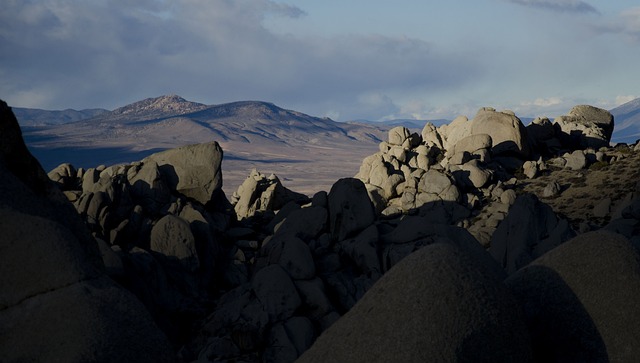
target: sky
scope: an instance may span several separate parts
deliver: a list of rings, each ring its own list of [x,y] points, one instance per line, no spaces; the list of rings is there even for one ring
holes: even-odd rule
[[[12,106],[48,109],[115,108],[150,97],[175,93],[189,100],[210,105],[249,99],[272,102],[281,107],[340,121],[363,119],[451,119],[459,115],[473,116],[481,106],[513,110],[520,117],[555,116],[566,114],[574,104],[588,104],[609,109],[640,96],[640,2],[623,0],[465,0],[443,1],[399,0],[287,0],[0,0],[0,97]]]

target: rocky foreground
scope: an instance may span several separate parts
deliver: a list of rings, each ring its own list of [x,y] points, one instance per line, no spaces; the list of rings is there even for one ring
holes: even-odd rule
[[[154,154],[137,163],[82,170],[65,163],[46,174],[26,148],[12,111],[2,102],[0,109],[0,351],[1,361],[226,362],[514,361],[631,362],[640,355],[640,143],[608,147],[615,121],[607,111],[581,105],[557,120],[537,119],[526,128],[512,112],[482,108],[472,120],[462,117],[440,128],[428,124],[419,135],[401,127],[392,129],[377,153],[365,159],[356,177],[338,180],[328,193],[321,191],[310,197],[286,189],[277,177],[253,171],[229,201],[222,191],[222,150],[216,142],[193,145]]]

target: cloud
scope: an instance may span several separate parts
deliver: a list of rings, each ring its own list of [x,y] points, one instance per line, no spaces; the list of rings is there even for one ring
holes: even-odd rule
[[[599,14],[598,10],[586,2],[577,0],[508,0],[504,0],[519,5],[547,10],[560,12],[581,13],[590,13]]]
[[[282,106],[317,115],[331,113],[345,119],[362,116],[365,106],[381,112],[378,117],[397,111],[397,106],[389,96],[375,100],[375,95],[390,95],[399,89],[435,92],[460,88],[482,70],[469,54],[448,53],[425,41],[402,36],[388,36],[372,34],[355,34],[329,37],[276,34],[265,27],[265,19],[272,16],[282,16],[296,19],[305,15],[304,11],[292,5],[268,0],[148,0],[132,2],[123,0],[7,0],[0,15],[0,95],[16,106],[47,108],[117,107],[144,98],[173,92],[203,103],[217,103],[248,99],[272,101]]]

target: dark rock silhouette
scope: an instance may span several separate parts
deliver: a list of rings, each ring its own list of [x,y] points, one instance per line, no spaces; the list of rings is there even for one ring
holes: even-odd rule
[[[0,102],[0,196],[1,263],[0,269],[0,353],[3,361],[45,361],[53,359],[66,362],[106,361],[121,362],[167,362],[175,360],[175,356],[166,338],[158,329],[142,304],[130,293],[110,280],[105,274],[96,243],[64,197],[24,146],[16,119],[4,102]]]

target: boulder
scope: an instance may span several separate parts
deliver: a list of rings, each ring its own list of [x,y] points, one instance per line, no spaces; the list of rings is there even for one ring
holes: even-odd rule
[[[529,339],[519,306],[504,286],[493,276],[484,274],[464,251],[450,245],[436,243],[413,253],[380,278],[356,305],[321,335],[311,347],[299,358],[298,362],[373,362],[470,361],[531,361]]]
[[[431,122],[427,122],[424,127],[421,133],[422,139],[425,144],[429,146],[434,146],[440,149],[443,149],[443,145],[442,138],[437,129]]]
[[[411,134],[410,130],[405,127],[401,126],[397,126],[389,130],[389,144],[393,145],[402,146],[404,142],[408,139]]]
[[[489,108],[481,108],[471,122],[470,133],[473,135],[482,134],[486,134],[490,136],[492,140],[492,151],[494,155],[505,154],[515,155],[527,159],[531,154],[531,150],[526,130],[520,119],[511,113],[499,112]]]
[[[572,170],[580,170],[585,168],[587,164],[587,158],[582,150],[576,150],[569,154],[564,156],[564,158],[566,161],[565,168],[568,168]]]
[[[523,194],[517,198],[510,208],[506,218],[501,222],[492,237],[489,252],[500,265],[510,274],[525,266],[538,257],[558,246],[575,235],[566,220],[558,218],[550,206],[539,201],[534,194]]]
[[[472,154],[477,151],[483,149],[490,149],[493,144],[491,136],[487,134],[472,134],[462,139],[455,144],[451,153],[454,154],[466,151]]]
[[[365,186],[359,179],[349,178],[345,178],[337,181],[332,187],[329,193],[328,199],[329,211],[329,224],[332,235],[335,240],[340,241],[356,234],[364,229],[373,223],[375,219],[374,209],[369,197]]]
[[[181,218],[173,215],[167,215],[158,221],[151,231],[150,249],[165,257],[167,261],[172,263],[175,261],[187,271],[194,272],[198,269],[199,263],[195,240],[188,223]]]
[[[582,362],[586,361],[609,362],[634,362],[640,354],[640,307],[637,303],[640,298],[640,257],[630,242],[623,237],[610,232],[596,231],[580,235],[544,255],[508,278],[506,283],[525,308],[525,315],[532,339],[534,358],[541,362]]]
[[[579,105],[572,108],[568,115],[558,117],[554,121],[560,128],[565,137],[564,143],[569,147],[590,148],[599,149],[597,148],[609,146],[614,127],[614,119],[609,111],[588,105]]]
[[[259,270],[255,275],[251,283],[252,288],[258,300],[263,307],[263,309],[268,315],[271,322],[286,320],[293,315],[294,311],[300,306],[301,300],[291,279],[285,270],[279,264],[273,264]]]
[[[202,144],[190,145],[153,154],[143,160],[142,163],[155,162],[158,166],[161,174],[170,189],[201,203],[206,204],[221,193],[222,183],[222,173],[221,164],[223,156],[223,152],[218,142],[211,142]]]
[[[443,145],[445,150],[452,150],[454,146],[457,142],[471,134],[471,123],[466,116],[457,116],[451,123],[441,126],[438,130],[440,134],[443,139]]]

